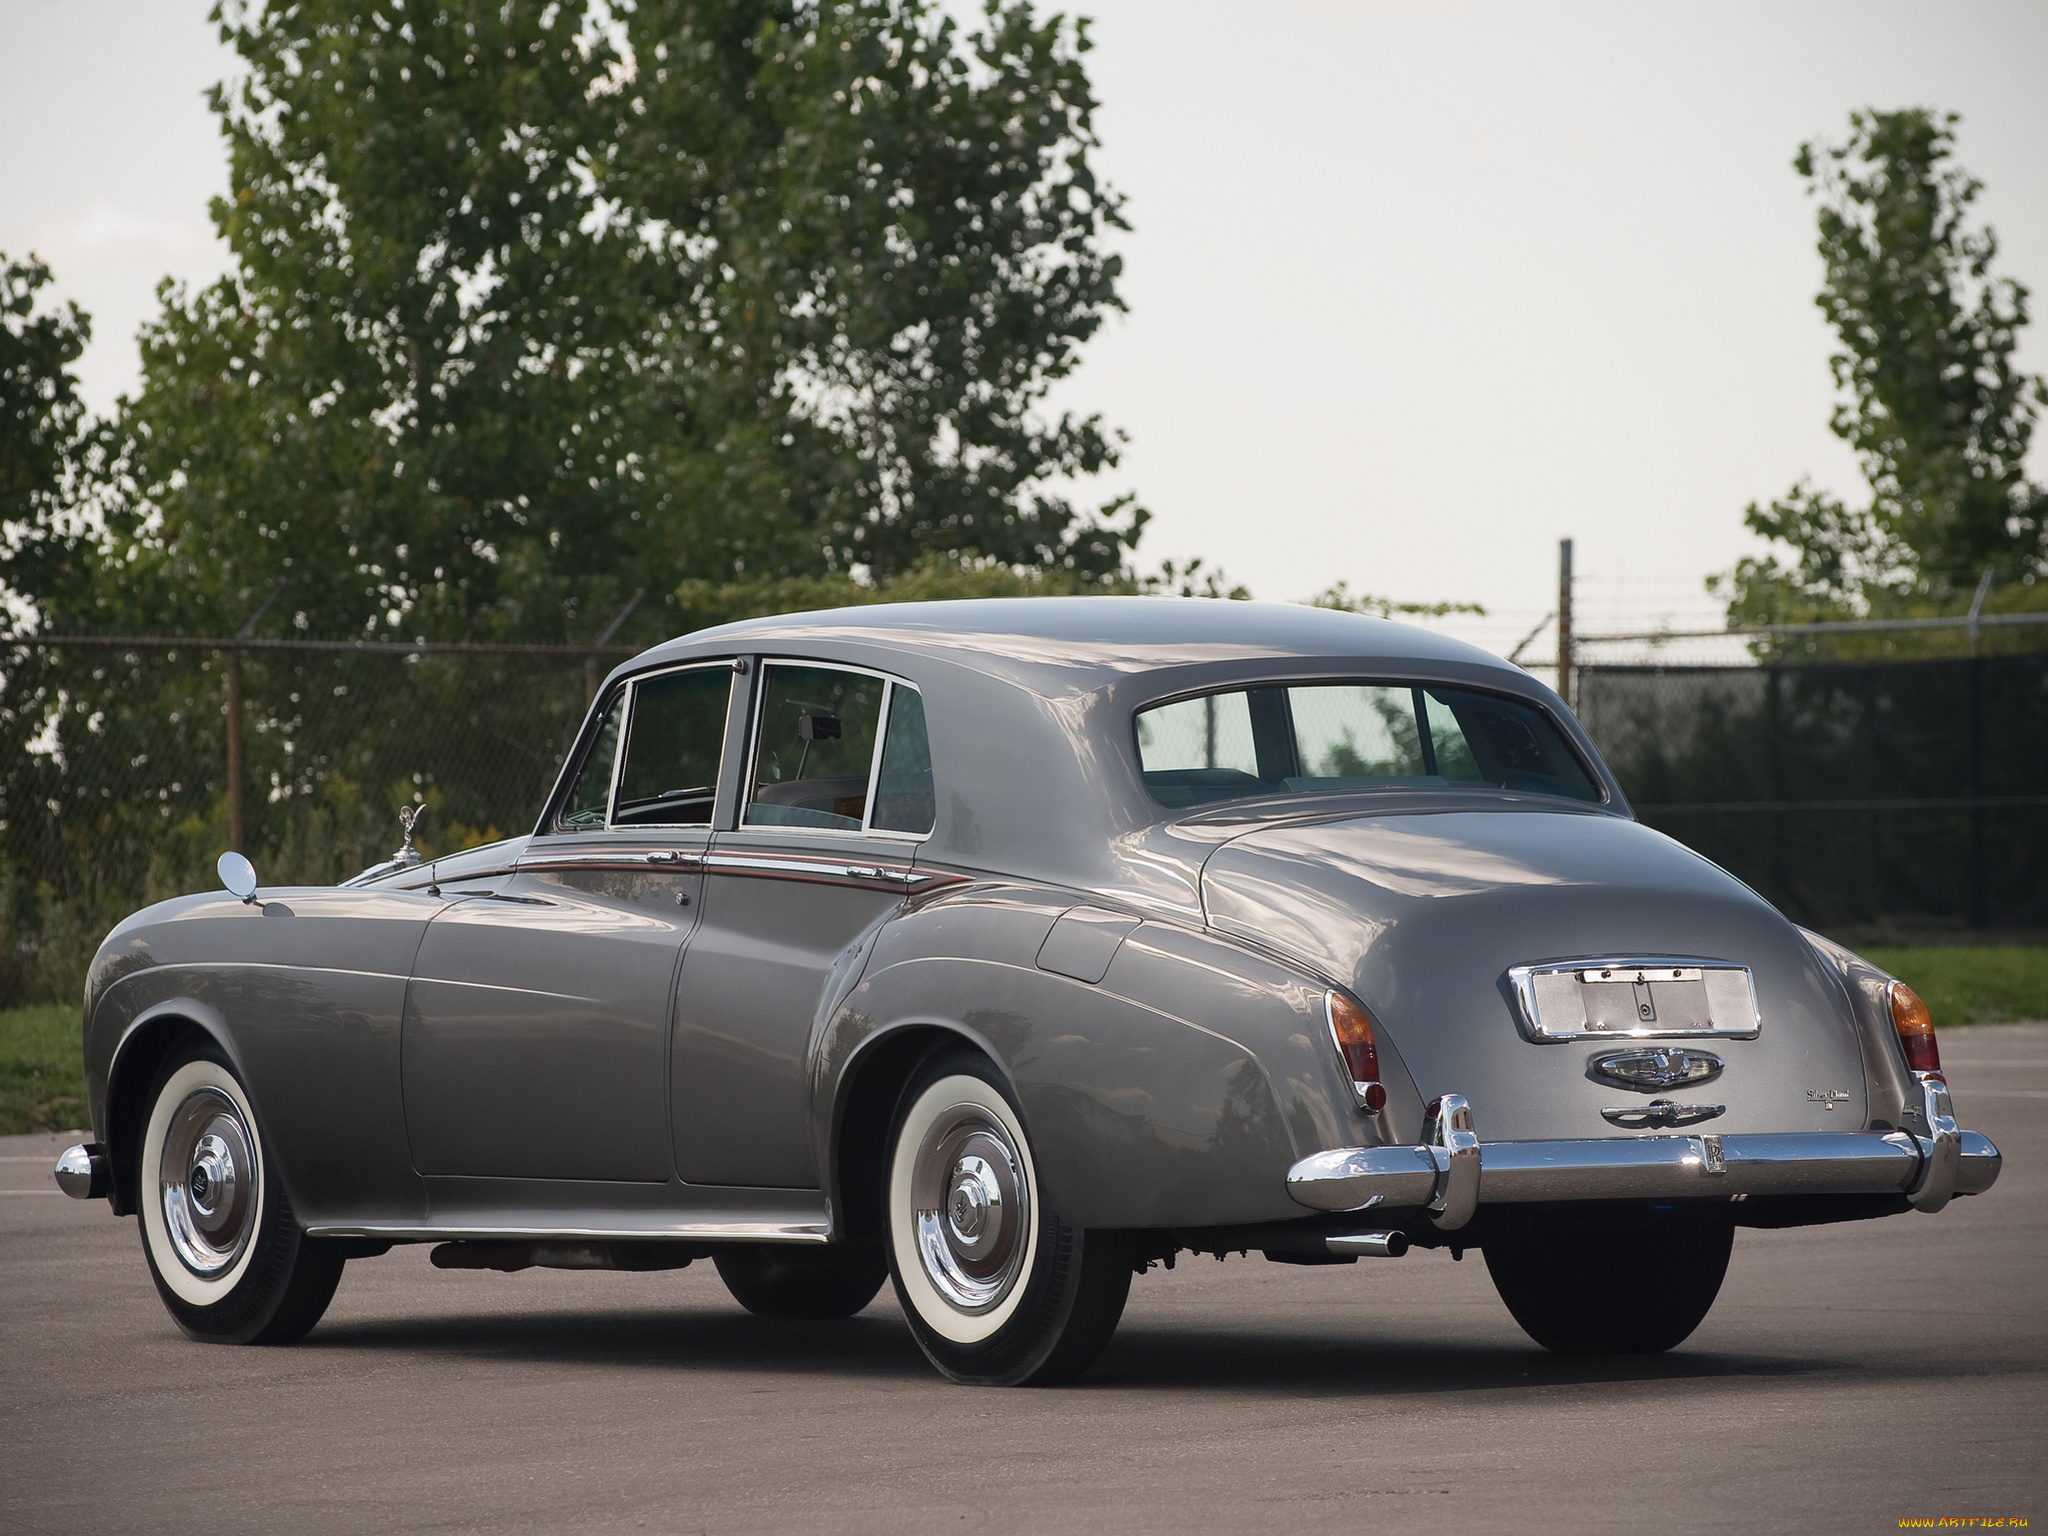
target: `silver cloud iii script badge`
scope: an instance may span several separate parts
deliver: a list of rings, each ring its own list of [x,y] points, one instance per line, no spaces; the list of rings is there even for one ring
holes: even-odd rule
[[[1608,1052],[1594,1057],[1589,1066],[1589,1075],[1606,1082],[1650,1092],[1703,1084],[1719,1076],[1723,1069],[1723,1060],[1711,1053],[1694,1049],[1639,1048],[1631,1050]]]

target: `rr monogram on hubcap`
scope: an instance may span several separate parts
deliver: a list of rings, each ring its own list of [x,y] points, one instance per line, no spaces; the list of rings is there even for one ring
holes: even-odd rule
[[[979,1105],[960,1103],[943,1115],[921,1145],[912,1174],[918,1252],[928,1279],[949,1303],[965,1312],[982,1312],[1000,1303],[1014,1285],[1025,1254],[1031,1214],[1022,1161],[1006,1128]]]
[[[158,1174],[165,1228],[181,1263],[195,1275],[210,1279],[235,1264],[247,1246],[255,1221],[259,1174],[253,1139],[235,1102],[217,1089],[203,1088],[189,1095],[174,1113],[164,1143]]]

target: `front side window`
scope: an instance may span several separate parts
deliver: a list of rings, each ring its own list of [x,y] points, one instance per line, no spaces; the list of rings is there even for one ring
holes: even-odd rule
[[[1248,688],[1160,705],[1137,713],[1136,730],[1144,782],[1161,804],[1178,807],[1256,796],[1406,787],[1486,787],[1557,795],[1597,803],[1601,789],[1547,715],[1528,702],[1471,689],[1430,685],[1322,684]]]
[[[560,823],[563,828],[603,828],[607,822],[610,794],[627,694],[623,688],[610,705],[591,750],[584,761],[565,801]]]
[[[785,663],[768,665],[764,679],[758,740],[742,822],[749,826],[803,827],[844,831],[877,830],[923,835],[932,828],[934,797],[922,701],[915,689],[884,678],[838,668]]]
[[[728,664],[656,675],[633,683],[612,825],[618,826],[708,826],[711,821],[734,674]]]

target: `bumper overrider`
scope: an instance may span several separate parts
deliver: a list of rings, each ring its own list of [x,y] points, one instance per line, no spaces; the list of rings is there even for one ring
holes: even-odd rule
[[[1982,1193],[1996,1181],[2003,1161],[1997,1147],[1981,1134],[1956,1127],[1945,1082],[1931,1074],[1919,1074],[1926,1133],[1873,1131],[1678,1135],[1583,1140],[1480,1142],[1470,1104],[1460,1095],[1445,1095],[1430,1105],[1422,1144],[1332,1149],[1294,1163],[1287,1176],[1288,1193],[1300,1204],[1322,1211],[1355,1212],[1421,1208],[1441,1231],[1464,1228],[1480,1205],[1571,1201],[1709,1199],[1812,1195],[1903,1195],[1919,1211],[1939,1211],[1954,1195]]]

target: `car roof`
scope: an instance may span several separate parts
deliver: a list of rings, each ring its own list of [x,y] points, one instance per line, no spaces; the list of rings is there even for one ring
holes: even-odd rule
[[[1302,605],[1198,598],[1085,596],[981,599],[859,606],[746,620],[701,630],[656,647],[628,663],[628,671],[712,652],[772,650],[787,645],[856,644],[871,656],[892,651],[929,657],[942,653],[954,664],[999,677],[1048,698],[1102,686],[1134,673],[1214,662],[1344,660],[1368,663],[1432,662],[1482,668],[1523,680],[1522,670],[1468,643],[1390,620]]]

